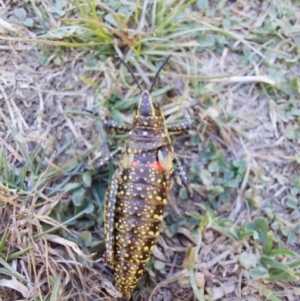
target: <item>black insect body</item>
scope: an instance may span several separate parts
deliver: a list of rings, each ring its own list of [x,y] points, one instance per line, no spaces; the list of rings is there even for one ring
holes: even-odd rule
[[[187,120],[175,127],[167,128],[164,116],[158,104],[153,101],[150,94],[158,74],[169,58],[169,56],[157,73],[152,84],[150,91],[142,91],[141,87],[138,85],[142,93],[139,101],[126,145],[122,148],[118,149],[98,164],[97,168],[102,166],[118,153],[123,153],[123,159],[114,174],[107,195],[105,211],[105,240],[106,244],[105,261],[114,268],[114,274],[117,288],[126,298],[130,298],[133,290],[144,273],[144,269],[159,236],[161,222],[163,218],[164,208],[167,203],[167,197],[170,184],[170,177],[174,171],[172,163],[175,163],[183,184],[187,185],[187,180],[182,167],[174,152],[169,135],[169,131],[176,131],[187,130],[191,124],[191,120],[187,111],[183,112]],[[113,122],[105,121],[106,125],[111,128],[122,128]],[[133,77],[136,83],[138,83],[129,67],[123,62]]]

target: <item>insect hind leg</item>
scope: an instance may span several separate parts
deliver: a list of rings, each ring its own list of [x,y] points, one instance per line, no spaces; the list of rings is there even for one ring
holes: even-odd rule
[[[108,156],[98,162],[95,167],[96,170],[101,168],[107,163],[116,155],[120,153],[124,152],[124,148],[123,147],[119,147]]]
[[[115,208],[117,196],[118,186],[118,182],[120,178],[122,173],[122,169],[120,168],[121,169],[117,169],[112,178],[112,180],[108,190],[106,203],[105,208],[105,241],[106,249],[104,258],[105,262],[111,265],[114,265],[114,252],[113,254],[114,246],[114,234],[115,212]]]

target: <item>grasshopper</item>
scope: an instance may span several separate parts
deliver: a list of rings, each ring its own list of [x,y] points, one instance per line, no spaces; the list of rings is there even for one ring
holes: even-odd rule
[[[171,177],[174,171],[174,162],[183,185],[187,185],[187,179],[179,160],[175,155],[169,134],[171,132],[178,132],[188,130],[191,126],[191,119],[187,111],[184,111],[185,121],[176,126],[170,127],[166,126],[165,118],[159,105],[151,98],[151,92],[160,72],[169,59],[170,55],[163,63],[157,72],[153,80],[149,91],[142,89],[133,73],[127,64],[121,58],[122,62],[130,73],[141,92],[140,98],[137,106],[131,129],[127,129],[130,135],[124,147],[117,149],[97,164],[96,169],[100,168],[116,155],[121,153],[123,157],[117,169],[114,173],[106,195],[105,216],[105,237],[106,251],[103,259],[114,268],[114,275],[117,288],[128,300],[131,296],[133,291],[144,272],[145,265],[149,259],[160,232],[160,227],[164,212],[164,208],[167,203],[167,198],[171,183]],[[107,127],[111,128],[127,130],[112,121],[108,121],[101,117]]]

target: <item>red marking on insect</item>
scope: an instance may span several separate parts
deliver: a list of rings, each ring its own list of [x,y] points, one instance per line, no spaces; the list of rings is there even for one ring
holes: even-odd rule
[[[135,167],[140,163],[136,161],[132,161],[130,167],[134,168]]]
[[[158,161],[154,162],[153,162],[149,164],[149,166],[155,169],[160,172],[163,172],[164,170],[164,169]]]

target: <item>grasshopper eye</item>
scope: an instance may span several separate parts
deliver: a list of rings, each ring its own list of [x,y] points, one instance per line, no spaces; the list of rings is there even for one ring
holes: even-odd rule
[[[153,101],[153,105],[155,109],[159,109],[159,103],[158,105],[157,101]]]
[[[154,108],[154,112],[155,116],[161,116],[161,110],[159,105],[157,101],[153,101],[152,103]]]

